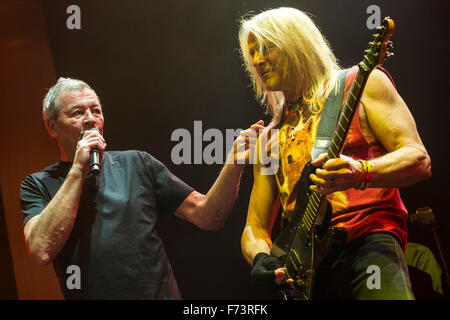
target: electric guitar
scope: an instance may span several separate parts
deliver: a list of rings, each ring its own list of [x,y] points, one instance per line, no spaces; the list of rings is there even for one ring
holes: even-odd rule
[[[308,162],[303,170],[297,185],[296,203],[291,222],[275,241],[270,254],[280,259],[286,271],[286,277],[294,280],[294,285],[280,291],[284,300],[293,298],[307,300],[312,299],[315,276],[318,267],[328,254],[331,248],[338,248],[346,242],[346,232],[342,229],[329,227],[329,222],[331,218],[331,210],[324,195],[310,191],[309,187],[312,183],[308,176],[317,169]],[[393,48],[393,43],[389,40],[394,31],[394,21],[387,17],[382,22],[378,30],[365,53],[363,61],[359,63],[359,69],[340,115],[339,120],[330,145],[325,162],[331,159],[339,157],[364,88],[370,74],[374,69],[382,65],[387,57],[393,55],[389,50]]]

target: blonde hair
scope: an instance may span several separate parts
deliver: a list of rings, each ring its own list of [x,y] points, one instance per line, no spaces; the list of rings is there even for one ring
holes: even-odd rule
[[[246,69],[250,76],[256,96],[262,105],[268,106],[273,115],[273,121],[278,123],[281,117],[281,113],[285,100],[283,92],[265,91],[262,82],[252,64],[253,57],[249,54],[248,41],[250,35],[254,36],[258,45],[259,54],[263,54],[268,47],[275,46],[281,51],[281,58],[278,65],[281,75],[283,88],[289,88],[297,96],[302,96],[310,111],[315,113],[320,112],[324,100],[333,90],[338,90],[338,84],[336,71],[340,69],[327,41],[308,15],[298,9],[290,8],[279,8],[266,11],[248,18],[244,17],[241,21],[239,37],[241,53]]]

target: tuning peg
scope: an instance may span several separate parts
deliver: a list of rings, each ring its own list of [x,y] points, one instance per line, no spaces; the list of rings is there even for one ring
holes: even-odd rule
[[[393,52],[387,52],[386,57],[388,58],[395,55]]]
[[[387,43],[387,48],[392,49],[396,48],[395,47],[393,42],[389,40]]]

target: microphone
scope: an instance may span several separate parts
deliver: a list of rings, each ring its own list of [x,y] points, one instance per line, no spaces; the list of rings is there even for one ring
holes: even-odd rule
[[[90,164],[91,172],[93,176],[97,176],[99,173],[101,169],[100,150],[99,152],[98,148],[92,148],[90,152]],[[93,128],[89,130],[92,131],[97,131],[98,133],[98,129],[94,128]]]

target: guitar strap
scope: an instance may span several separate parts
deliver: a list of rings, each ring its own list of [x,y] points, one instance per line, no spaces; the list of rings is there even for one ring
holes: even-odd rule
[[[311,151],[311,156],[312,160],[316,160],[319,155],[323,153],[327,153],[329,147],[331,143],[333,134],[334,134],[338,120],[339,112],[341,107],[345,86],[345,81],[348,73],[350,69],[346,69],[344,70],[339,70],[338,73],[339,89],[337,93],[330,94],[325,102],[322,113],[313,147]]]

